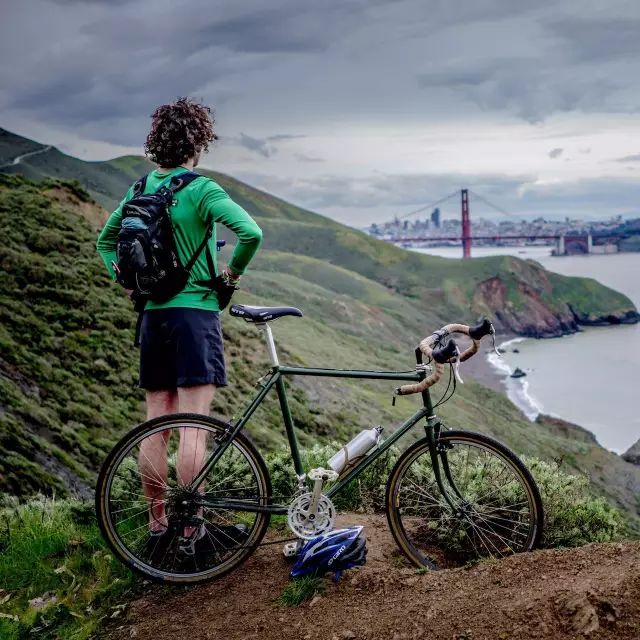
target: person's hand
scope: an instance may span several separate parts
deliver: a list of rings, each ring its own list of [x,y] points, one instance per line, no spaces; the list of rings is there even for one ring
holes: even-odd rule
[[[228,267],[225,267],[220,275],[216,277],[214,289],[215,289],[217,295],[219,307],[221,311],[225,309],[230,302],[233,295],[237,289],[237,284],[240,278],[239,274],[236,274],[233,270]]]
[[[240,281],[241,275],[236,273],[227,265],[223,270],[222,275],[225,280],[230,284],[236,285]]]
[[[134,293],[134,290],[130,289],[124,289],[124,291],[128,298],[131,298],[133,293]]]

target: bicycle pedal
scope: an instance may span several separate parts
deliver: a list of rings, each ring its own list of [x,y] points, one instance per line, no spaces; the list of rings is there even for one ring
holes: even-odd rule
[[[311,480],[315,481],[317,480],[328,481],[332,481],[338,478],[338,473],[337,473],[331,469],[317,468],[311,470],[307,473],[307,477]]]
[[[292,558],[297,556],[301,545],[300,541],[295,541],[284,544],[283,549],[283,554],[285,558]]]

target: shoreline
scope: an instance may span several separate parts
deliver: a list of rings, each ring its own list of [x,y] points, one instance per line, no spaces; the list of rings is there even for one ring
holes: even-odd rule
[[[521,378],[511,378],[512,369],[505,361],[498,357],[491,348],[486,348],[482,354],[483,358],[472,358],[466,364],[466,373],[477,382],[507,396],[507,397],[529,421],[534,422],[538,416],[545,413],[539,404],[528,392],[528,381]],[[495,344],[498,349],[506,349],[529,338],[512,334],[504,334],[501,340]]]
[[[583,430],[602,448],[619,456],[640,444],[640,440],[628,446],[612,446],[601,441],[602,434],[592,428],[581,426],[580,420],[568,418],[546,410],[536,398],[529,394],[529,383],[526,377],[510,378],[513,368],[504,360],[496,355],[492,349],[486,348],[482,354],[482,358],[469,360],[466,367],[466,375],[474,381],[502,394],[517,408],[519,412],[531,422],[535,423],[544,418],[570,424]],[[505,334],[496,346],[499,350],[510,351],[519,343],[532,338],[509,334]],[[461,372],[464,378],[465,370]]]
[[[490,349],[485,349],[461,365],[460,370],[463,380],[466,376],[471,378],[475,381],[500,393],[507,394],[506,386],[504,383],[504,376],[499,374],[492,364],[488,361],[488,357]]]

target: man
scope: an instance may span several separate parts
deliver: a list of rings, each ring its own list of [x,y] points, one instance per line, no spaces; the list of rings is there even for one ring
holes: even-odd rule
[[[219,315],[221,308],[217,295],[200,283],[211,279],[205,251],[201,251],[190,273],[189,279],[183,290],[165,303],[147,302],[143,312],[140,333],[140,385],[146,392],[146,419],[179,412],[195,413],[208,415],[216,387],[227,384]],[[233,231],[238,237],[230,262],[221,273],[226,284],[236,285],[260,246],[263,234],[255,221],[212,180],[201,175],[176,194],[170,213],[176,246],[182,265],[186,265],[201,244],[210,224],[220,222]],[[152,193],[175,177],[198,166],[199,157],[217,137],[213,130],[214,120],[210,109],[187,98],[180,98],[176,102],[158,107],[152,115],[152,125],[145,144],[146,154],[159,166],[147,175],[145,193]],[[162,499],[167,478],[167,432],[146,438],[141,445],[138,463],[145,495],[149,503],[149,530],[152,537],[161,536],[167,532],[168,523]],[[182,484],[188,484],[201,468],[206,447],[199,440],[204,432],[197,429],[182,429],[177,462],[177,477]],[[133,186],[118,207],[110,216],[97,241],[97,248],[111,275],[115,278],[113,265],[117,263],[116,246],[121,225],[123,205],[133,196]],[[216,237],[214,232],[209,241],[209,253],[215,262]],[[197,539],[203,533],[186,529],[185,536]]]

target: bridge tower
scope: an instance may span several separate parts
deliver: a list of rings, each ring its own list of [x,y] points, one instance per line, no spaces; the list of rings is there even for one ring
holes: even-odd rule
[[[461,189],[461,196],[462,226],[462,236],[463,258],[471,258],[471,247],[472,243],[469,210],[469,206],[468,189]]]

